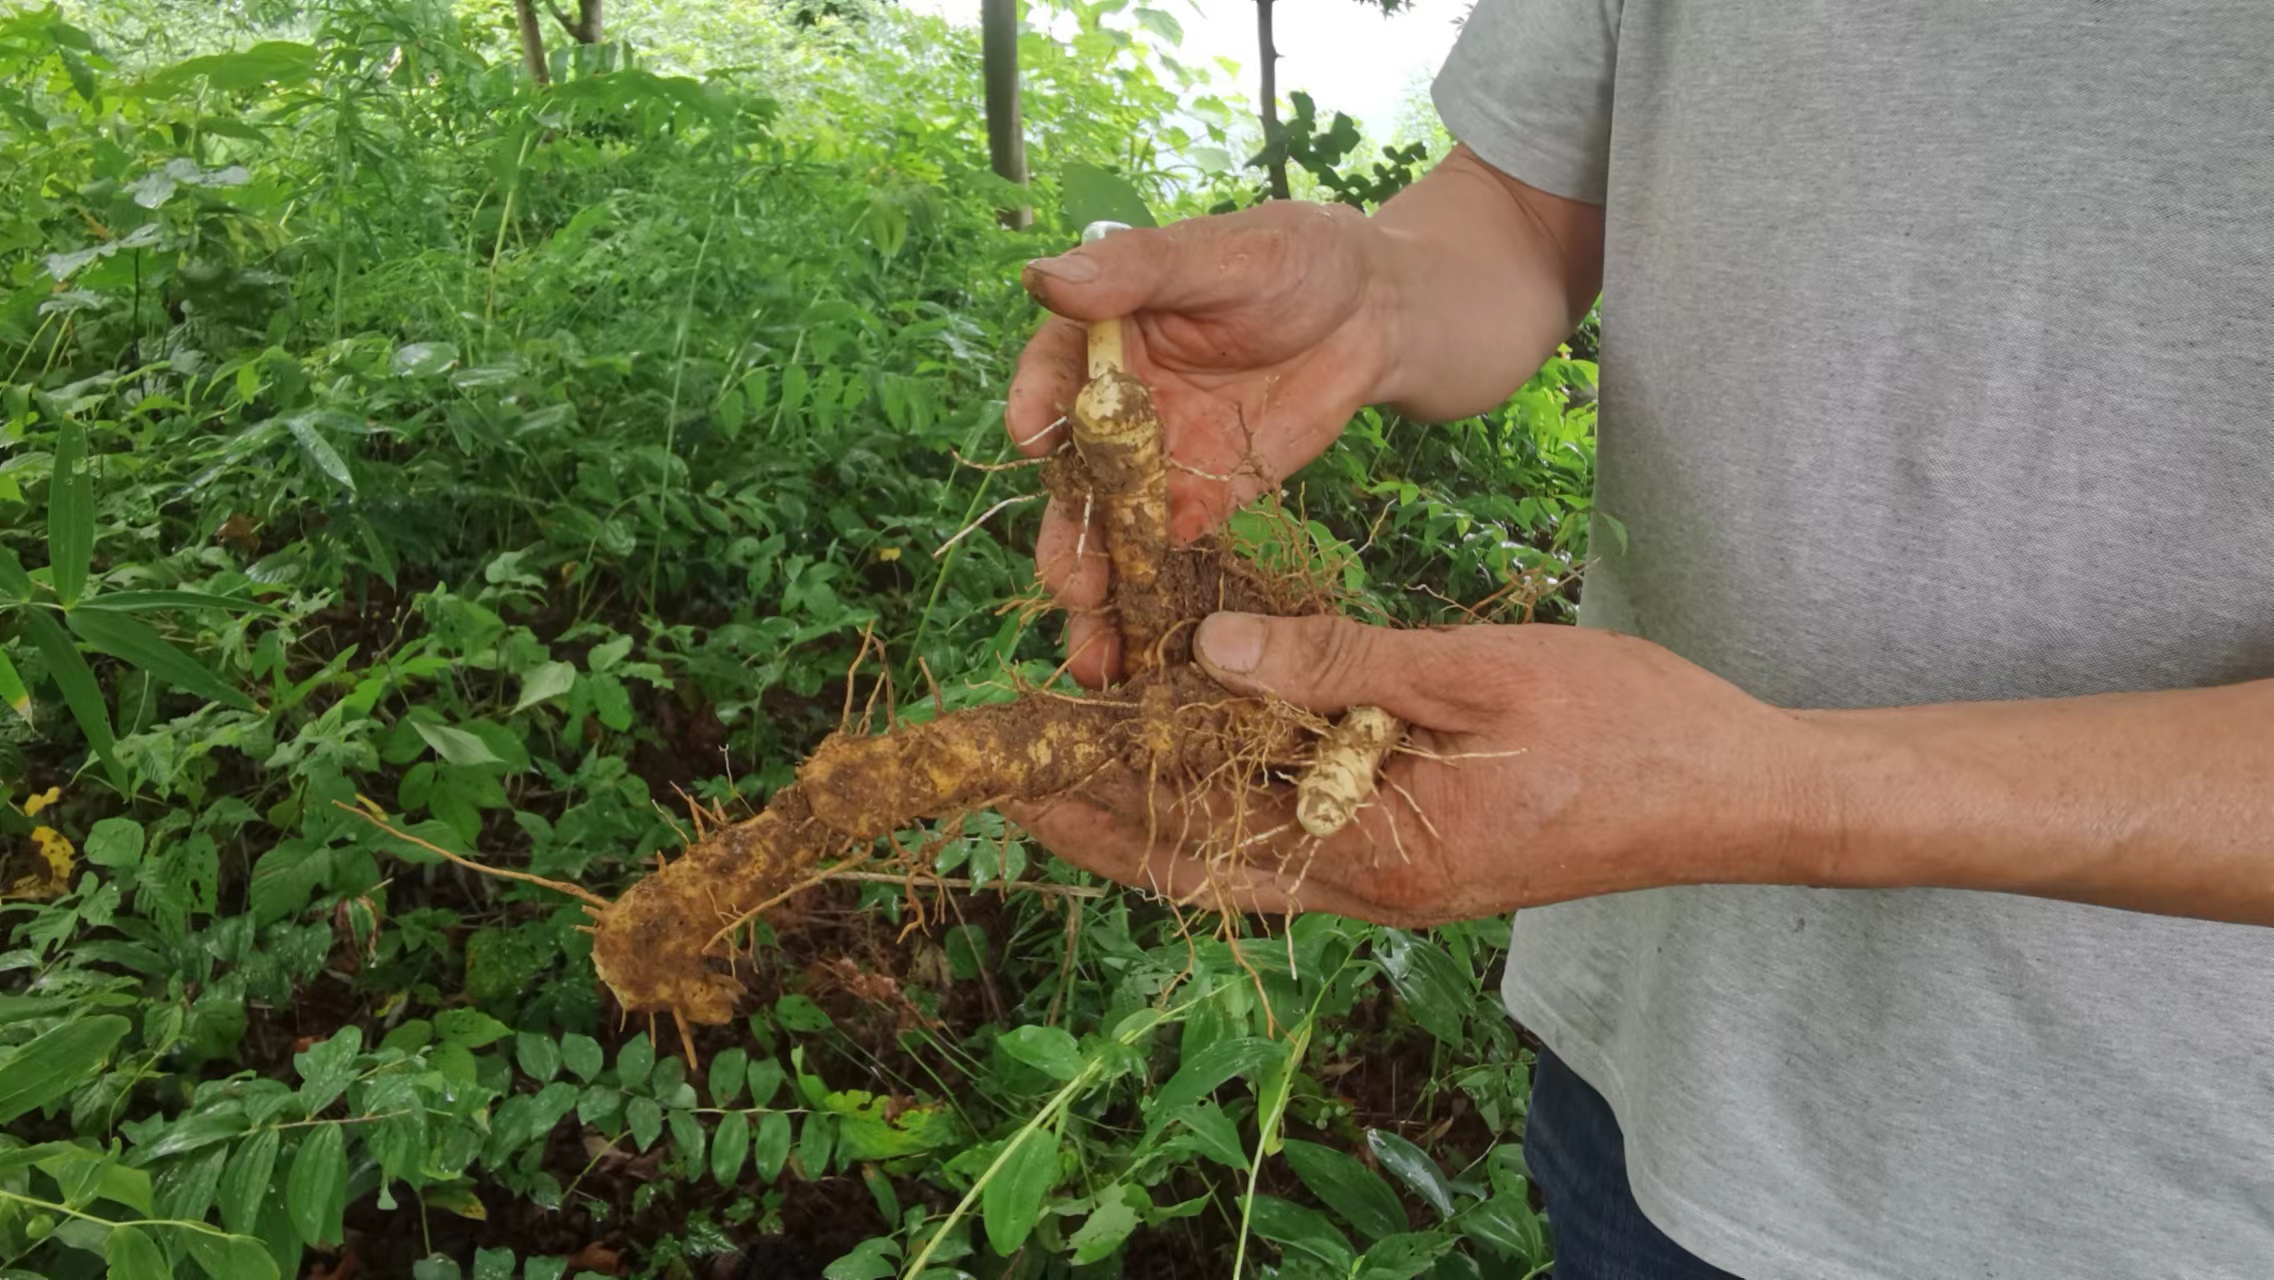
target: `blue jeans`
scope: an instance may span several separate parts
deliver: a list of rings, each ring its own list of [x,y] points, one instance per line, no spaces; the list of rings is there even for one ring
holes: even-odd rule
[[[1739,1280],[1701,1260],[1674,1243],[1645,1217],[1630,1191],[1620,1127],[1605,1099],[1544,1048],[1538,1057],[1523,1147],[1526,1162],[1543,1196],[1553,1230],[1556,1253],[1554,1280]]]

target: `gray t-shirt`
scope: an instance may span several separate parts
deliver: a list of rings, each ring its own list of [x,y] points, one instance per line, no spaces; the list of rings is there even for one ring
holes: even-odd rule
[[[1608,209],[1598,506],[1625,524],[1626,548],[1599,534],[1584,590],[1583,621],[1653,639],[1781,706],[1866,706],[2215,685],[2274,675],[2274,0],[1480,0],[1434,91],[1451,132],[1514,177]],[[1519,913],[1505,988],[1507,1004],[1615,1106],[1640,1204],[1674,1239],[1711,1262],[1757,1280],[2274,1276],[2274,931],[1969,892],[1710,887],[1639,892]]]

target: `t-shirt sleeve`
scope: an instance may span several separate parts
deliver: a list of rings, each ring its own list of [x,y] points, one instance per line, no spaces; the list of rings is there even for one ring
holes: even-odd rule
[[[1620,0],[1478,0],[1432,87],[1433,100],[1450,133],[1491,165],[1525,183],[1560,196],[1597,204],[1605,201]]]

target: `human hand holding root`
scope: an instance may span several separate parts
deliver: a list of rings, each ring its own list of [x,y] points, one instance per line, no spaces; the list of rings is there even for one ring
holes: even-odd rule
[[[1292,787],[1167,794],[1128,780],[1006,810],[1053,852],[1094,872],[1212,910],[1324,910],[1378,922],[1414,926],[1488,915],[1527,905],[1682,882],[1811,882],[1818,872],[1801,860],[1819,847],[1797,837],[1822,826],[1807,764],[1820,744],[1804,716],[1771,707],[1649,642],[1608,633],[1547,626],[1472,626],[1400,632],[1327,616],[1280,618],[1218,613],[1200,626],[1196,662],[1234,693],[1269,696],[1322,716],[1372,704],[1410,725],[1405,742],[1385,760],[1378,785],[1346,828],[1323,841],[1302,830]]]

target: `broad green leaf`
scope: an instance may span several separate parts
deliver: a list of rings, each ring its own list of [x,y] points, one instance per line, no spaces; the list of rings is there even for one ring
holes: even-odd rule
[[[259,1240],[245,1235],[216,1236],[204,1231],[183,1230],[177,1233],[189,1253],[213,1280],[278,1280],[279,1274],[275,1260]]]
[[[789,1115],[781,1111],[765,1114],[759,1123],[752,1147],[754,1170],[760,1182],[769,1184],[776,1178],[787,1161],[792,1144],[793,1124]]]
[[[549,661],[523,675],[521,692],[514,708],[515,714],[569,691],[574,682],[576,672],[573,664],[557,661]]]
[[[13,551],[0,546],[0,592],[5,592],[12,600],[28,602],[36,598],[38,591],[36,583],[22,567],[20,561]]]
[[[476,1009],[458,1008],[441,1011],[434,1017],[434,1026],[438,1037],[443,1043],[459,1045],[469,1049],[485,1047],[512,1033],[511,1028],[497,1019]]]
[[[1062,1082],[1071,1080],[1081,1071],[1082,1059],[1077,1043],[1072,1035],[1060,1028],[1030,1025],[1016,1028],[1000,1036],[997,1042],[1007,1054]]]
[[[342,1225],[346,1200],[347,1170],[342,1127],[337,1124],[321,1124],[301,1142],[292,1162],[286,1185],[286,1205],[293,1227],[305,1242],[318,1246],[337,1243],[342,1239]]]
[[[522,1072],[541,1083],[552,1081],[562,1067],[563,1051],[561,1043],[544,1034],[521,1031],[516,1037],[516,1061]]]
[[[1312,1209],[1269,1195],[1256,1195],[1252,1201],[1250,1222],[1254,1235],[1308,1254],[1328,1264],[1339,1274],[1348,1274],[1354,1264],[1356,1255],[1346,1238],[1325,1216]]]
[[[1055,1136],[1039,1126],[1021,1131],[981,1194],[982,1220],[989,1242],[998,1255],[1008,1257],[1026,1242],[1040,1216],[1058,1173],[1058,1145]]]
[[[1458,1241],[1449,1233],[1439,1232],[1402,1233],[1384,1238],[1370,1248],[1358,1263],[1358,1280],[1414,1280],[1432,1270],[1438,1261],[1452,1251]]]
[[[1143,1197],[1143,1192],[1117,1185],[1098,1193],[1095,1207],[1069,1241],[1073,1249],[1072,1261],[1077,1266],[1085,1266],[1105,1259],[1116,1251],[1141,1221],[1140,1211],[1132,1201],[1132,1196]]]
[[[632,1097],[626,1102],[625,1117],[636,1151],[645,1152],[661,1133],[664,1124],[662,1108],[654,1099],[646,1097]]]
[[[1207,1097],[1231,1078],[1280,1060],[1286,1051],[1283,1043],[1259,1037],[1239,1037],[1212,1042],[1184,1060],[1166,1084],[1144,1101],[1144,1109],[1157,1121]]]
[[[127,614],[94,610],[72,610],[67,616],[71,629],[93,649],[121,659],[187,692],[241,710],[256,711],[255,703],[204,666],[161,637],[152,627]]]
[[[1451,1046],[1460,1047],[1466,1018],[1476,1002],[1468,975],[1443,948],[1431,940],[1397,930],[1383,929],[1374,952],[1417,1023],[1437,1039]]]
[[[172,1280],[172,1273],[162,1248],[139,1227],[119,1226],[111,1229],[104,1241],[104,1256],[107,1263],[109,1280]]]
[[[260,1206],[270,1191],[280,1143],[280,1131],[270,1128],[257,1132],[234,1151],[221,1179],[218,1198],[223,1223],[234,1233],[249,1234],[258,1228]]]
[[[129,1019],[111,1014],[80,1018],[54,1027],[0,1058],[0,1124],[11,1123],[23,1115],[56,1102],[96,1074],[131,1026]]]
[[[476,1251],[473,1269],[473,1280],[513,1280],[516,1258],[514,1251],[509,1248],[481,1248]]]
[[[741,1113],[730,1113],[720,1118],[711,1141],[710,1166],[714,1180],[723,1186],[733,1186],[738,1178],[750,1146],[750,1130],[748,1117]]]
[[[0,701],[28,725],[32,723],[32,700],[15,666],[4,652],[0,652]]]
[[[596,1078],[603,1069],[604,1057],[602,1048],[593,1038],[576,1032],[563,1033],[560,1042],[562,1061],[567,1068],[581,1079],[588,1082]]]
[[[1098,221],[1120,222],[1132,227],[1154,227],[1156,221],[1140,193],[1127,179],[1091,164],[1076,161],[1066,164],[1061,178],[1062,208],[1067,223],[1078,229]]]
[[[310,462],[321,472],[352,495],[357,493],[357,484],[347,461],[321,430],[316,414],[295,414],[286,420],[286,426]]]
[[[775,1094],[787,1078],[787,1074],[776,1059],[766,1058],[751,1063],[748,1072],[748,1084],[751,1096],[750,1103],[753,1107],[769,1106]]]
[[[1545,1260],[1549,1252],[1546,1234],[1541,1219],[1521,1197],[1500,1194],[1463,1212],[1453,1224],[1468,1236],[1484,1242],[1514,1259],[1528,1263]]]
[[[294,1066],[304,1082],[300,1091],[300,1102],[309,1116],[317,1116],[343,1093],[356,1074],[356,1060],[362,1049],[362,1030],[351,1022],[293,1057]]]
[[[808,997],[792,993],[777,1000],[774,1011],[776,1022],[786,1031],[809,1034],[827,1031],[834,1025],[828,1014]]]
[[[1412,1142],[1393,1132],[1381,1129],[1369,1129],[1367,1136],[1368,1145],[1381,1167],[1389,1171],[1433,1208],[1443,1218],[1453,1214],[1452,1194],[1437,1164],[1426,1152]]]
[[[745,1087],[747,1080],[748,1057],[746,1051],[738,1046],[722,1051],[711,1060],[707,1079],[709,1099],[713,1107],[730,1107]]]
[[[1159,36],[1163,41],[1172,46],[1181,44],[1184,34],[1180,23],[1166,11],[1141,5],[1134,10],[1134,15],[1142,26]]]
[[[200,76],[215,90],[229,92],[253,89],[269,83],[296,84],[312,77],[317,64],[317,51],[311,45],[282,41],[263,41],[246,50],[191,58],[167,66],[149,80],[149,92],[163,97],[177,94],[192,86]]]
[[[797,1151],[799,1164],[807,1178],[818,1180],[826,1175],[837,1148],[838,1124],[836,1116],[825,1114],[810,1114],[801,1127]]]
[[[851,1252],[831,1262],[822,1271],[822,1280],[887,1280],[898,1271],[895,1261],[901,1254],[900,1244],[890,1237],[873,1237],[862,1242]]]
[[[628,1089],[639,1087],[647,1081],[655,1061],[653,1047],[646,1033],[642,1032],[634,1036],[619,1048],[616,1068],[618,1085]]]
[[[1404,1210],[1393,1190],[1359,1160],[1341,1151],[1311,1142],[1289,1139],[1282,1145],[1287,1161],[1304,1185],[1370,1241],[1405,1232],[1409,1227]]]
[[[91,478],[84,468],[86,443],[83,425],[67,417],[59,428],[51,475],[48,529],[51,579],[58,598],[67,606],[76,602],[85,587],[95,535],[95,517]]]
[[[504,763],[483,739],[472,733],[452,727],[434,724],[421,720],[412,720],[412,727],[444,761],[452,765],[469,766]]]
[[[141,824],[128,817],[103,818],[94,823],[82,845],[82,850],[87,860],[94,865],[130,870],[141,862],[145,846],[145,833]]]
[[[91,749],[105,765],[114,784],[125,790],[126,776],[114,753],[115,740],[110,724],[108,709],[94,674],[65,630],[46,609],[31,609],[22,612],[23,623],[46,663],[50,677],[54,679]]]

